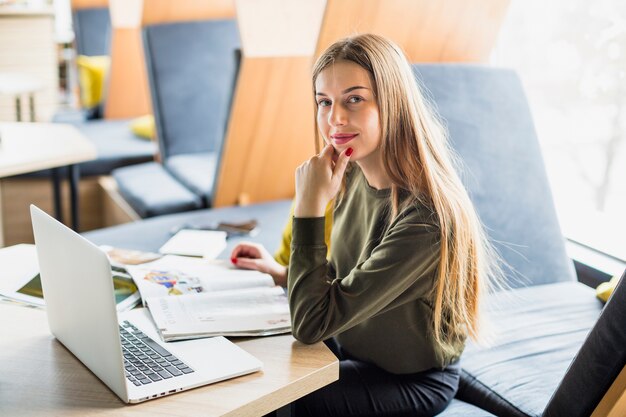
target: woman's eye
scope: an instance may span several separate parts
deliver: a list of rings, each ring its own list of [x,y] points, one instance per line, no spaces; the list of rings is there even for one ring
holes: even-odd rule
[[[348,103],[352,103],[351,104],[357,103],[362,101],[364,100],[360,97],[358,96],[352,96],[348,98]]]
[[[329,106],[331,104],[329,100],[324,99],[319,101],[318,102],[318,106],[323,107]]]

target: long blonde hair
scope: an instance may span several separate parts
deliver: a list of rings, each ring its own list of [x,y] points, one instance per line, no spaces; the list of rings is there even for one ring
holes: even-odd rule
[[[354,62],[369,72],[373,83],[380,116],[381,136],[380,148],[385,169],[391,180],[390,213],[392,219],[417,198],[435,211],[439,223],[441,254],[437,272],[438,278],[434,289],[433,320],[434,341],[446,352],[453,353],[468,335],[475,340],[480,340],[480,301],[487,289],[490,277],[498,276],[500,271],[495,251],[488,241],[475,209],[456,171],[445,128],[428,106],[416,82],[410,65],[400,48],[385,38],[377,35],[365,34],[342,39],[330,46],[318,59],[313,70],[313,89],[315,94],[315,82],[320,73],[339,59]],[[412,198],[401,198],[407,194]]]

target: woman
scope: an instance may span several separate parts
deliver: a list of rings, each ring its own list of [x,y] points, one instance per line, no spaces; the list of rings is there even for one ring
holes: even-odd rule
[[[325,51],[315,65],[313,73],[317,129],[327,146],[297,169],[292,243],[287,276],[293,335],[306,344],[324,340],[340,358],[340,380],[296,402],[297,416],[435,415],[444,409],[458,389],[459,360],[467,336],[479,338],[479,304],[489,276],[498,271],[494,256],[472,204],[454,168],[444,130],[426,104],[416,84],[411,68],[400,49],[385,38],[374,35],[360,35],[336,42]],[[278,283],[286,278],[270,255],[259,245],[241,244],[232,253],[234,263],[274,273]],[[332,245],[328,261],[324,239],[325,207],[334,198]]]

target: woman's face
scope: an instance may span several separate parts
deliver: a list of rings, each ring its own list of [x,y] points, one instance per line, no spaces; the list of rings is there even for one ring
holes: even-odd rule
[[[350,61],[341,60],[321,71],[315,82],[317,109],[317,121],[320,132],[326,143],[332,144],[338,154],[349,147],[353,150],[350,160],[364,162],[377,156],[381,137],[379,111],[374,92],[374,88],[368,72],[357,64]]]

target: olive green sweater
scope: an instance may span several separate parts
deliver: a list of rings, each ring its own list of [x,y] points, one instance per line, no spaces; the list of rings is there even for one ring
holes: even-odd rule
[[[344,350],[357,359],[372,363],[392,373],[413,373],[433,368],[442,368],[461,355],[462,345],[454,355],[447,355],[434,343],[432,327],[433,290],[440,256],[440,231],[433,211],[416,201],[390,223],[388,217],[390,189],[378,190],[370,187],[358,166],[354,165],[347,177],[345,195],[335,209],[329,261],[324,238],[324,218],[294,218],[288,278],[289,299],[294,337],[305,343],[313,343],[335,336]]]

